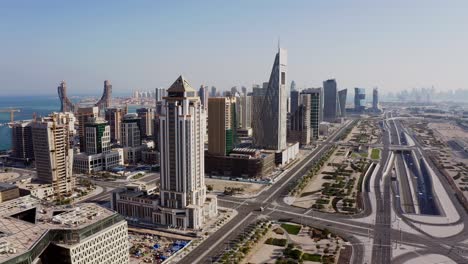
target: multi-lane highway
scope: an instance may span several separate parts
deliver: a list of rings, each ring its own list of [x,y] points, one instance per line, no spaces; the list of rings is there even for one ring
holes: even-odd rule
[[[313,226],[319,228],[327,228],[349,241],[353,248],[352,263],[365,263],[364,260],[371,258],[371,263],[400,263],[426,253],[445,255],[457,263],[465,263],[468,256],[468,247],[466,243],[468,232],[465,228],[460,233],[447,238],[432,237],[418,228],[415,224],[406,221],[400,207],[394,201],[399,201],[399,196],[392,192],[391,185],[391,174],[393,165],[390,161],[392,150],[401,147],[400,132],[402,128],[400,123],[387,112],[384,119],[388,119],[383,128],[381,161],[373,184],[366,181],[367,185],[363,193],[364,211],[353,216],[318,212],[314,210],[294,207],[285,203],[284,198],[292,184],[306,173],[313,165],[337,140],[350,124],[348,123],[322,143],[304,159],[285,171],[285,175],[273,185],[254,198],[244,199],[226,196],[217,198],[220,206],[235,209],[238,213],[235,217],[206,239],[182,259],[181,263],[212,263],[228,249],[233,246],[238,236],[250,225],[260,218],[267,218],[271,220],[284,220]],[[397,241],[405,245],[421,248],[417,254],[405,253],[392,259],[392,247]],[[95,201],[109,201],[112,190],[119,187],[122,183],[102,183],[105,189],[103,193],[88,199]],[[392,211],[399,217],[418,232],[407,230],[403,231],[392,226],[396,219],[392,216]],[[461,214],[461,219],[457,224],[463,223],[468,227],[466,213],[460,205],[456,204],[457,211]],[[375,209],[371,205],[371,197],[367,191],[372,191],[375,195]],[[369,237],[373,240],[372,245],[363,243],[362,237]],[[371,224],[367,220],[359,221],[360,218],[368,217],[372,213],[373,218]],[[365,256],[366,252],[365,247],[371,247],[372,252],[371,256]],[[456,199],[451,194],[450,199],[456,203]],[[404,236],[404,241],[399,240]],[[264,210],[260,211],[261,206]]]

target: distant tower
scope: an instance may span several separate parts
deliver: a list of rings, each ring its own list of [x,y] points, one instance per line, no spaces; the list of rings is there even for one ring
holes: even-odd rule
[[[296,111],[300,104],[299,95],[299,91],[295,90],[291,90],[290,95],[290,113],[294,114],[295,110]]]
[[[156,103],[160,101],[162,101],[163,97],[167,96],[166,95],[166,90],[162,88],[155,88],[155,97]]]
[[[324,104],[323,115],[324,121],[331,122],[335,122],[339,113],[339,108],[337,90],[337,84],[335,80],[334,79],[330,79],[323,82],[324,100]]]
[[[354,99],[355,111],[358,112],[363,112],[365,109],[365,89],[363,88],[355,88],[355,95]]]
[[[286,139],[287,135],[287,96],[286,92],[287,72],[287,51],[283,49],[280,49],[276,55],[269,81],[264,92],[265,96],[255,98],[259,100],[254,103],[259,103],[258,108],[256,106],[256,111],[260,111],[254,115],[259,119],[257,123],[254,127],[254,144],[259,147],[274,150],[281,150],[286,149],[287,145]]]
[[[216,97],[218,95],[217,90],[218,89],[214,86],[211,87],[211,92],[210,97]]]
[[[61,81],[61,82],[57,89],[59,97],[61,104],[60,112],[74,112],[75,108],[75,106],[68,97],[67,94],[67,88],[66,83],[65,81]]]
[[[340,116],[343,118],[347,117],[346,116],[346,105],[347,93],[347,89],[343,89],[338,92],[338,96],[340,109]]]
[[[242,95],[247,95],[247,88],[244,86],[243,85],[241,89],[242,91]]]
[[[98,107],[99,107],[99,111],[102,112],[104,111],[111,106],[111,105],[112,85],[111,85],[109,80],[105,80],[104,83],[104,88],[103,93],[101,99],[94,105]]]
[[[373,103],[372,101],[373,111],[375,112],[379,112],[379,98],[378,89],[377,87],[373,89]]]
[[[165,97],[162,113],[158,116],[159,128],[159,139],[161,155],[160,192],[160,200],[158,211],[154,213],[155,222],[163,225],[197,229],[203,226],[205,217],[215,215],[217,211],[216,198],[212,197],[207,199],[204,175],[204,147],[206,127],[206,114],[205,109],[201,104],[196,92],[181,75],[167,91],[169,96]]]
[[[296,84],[294,80],[292,80],[290,87],[290,91],[292,91],[296,90]]]
[[[208,90],[208,86],[201,85],[200,89],[199,90],[198,94],[200,98],[201,103],[206,109],[208,106],[208,101],[209,95]]]
[[[33,122],[32,127],[32,131],[37,178],[52,185],[54,191],[54,195],[59,197],[70,194],[73,190],[75,182],[72,174],[73,164],[73,153],[72,140],[74,132],[74,123],[75,121],[73,113],[54,113],[41,119],[41,121]]]

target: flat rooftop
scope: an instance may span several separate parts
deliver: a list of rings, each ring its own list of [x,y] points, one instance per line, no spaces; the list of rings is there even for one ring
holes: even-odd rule
[[[10,248],[9,252],[0,252],[0,263],[29,251],[49,230],[78,230],[107,218],[116,214],[112,211],[94,204],[86,203],[73,206],[54,206],[40,200],[31,196],[24,196],[4,203],[0,203],[0,245]]]

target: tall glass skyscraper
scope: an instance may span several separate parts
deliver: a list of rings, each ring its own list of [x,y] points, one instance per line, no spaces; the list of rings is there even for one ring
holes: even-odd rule
[[[323,95],[322,88],[310,88],[302,91],[301,94],[310,94],[310,133],[311,141],[317,140],[319,137],[319,125],[322,120],[323,108]]]
[[[287,145],[286,139],[287,125],[287,96],[286,92],[287,72],[287,51],[281,48],[276,55],[269,81],[265,91],[265,97],[256,97],[256,103],[260,104],[255,108],[257,112],[254,117],[259,118],[254,127],[254,144],[259,147],[275,150],[281,150],[286,149]]]
[[[324,96],[324,103],[323,116],[324,120],[328,122],[332,122],[336,121],[336,120],[339,115],[339,107],[337,89],[337,84],[335,80],[336,79],[330,79],[323,82]]]
[[[365,110],[365,89],[363,88],[355,88],[355,94],[354,98],[355,110],[357,112],[361,112]]]
[[[343,89],[338,92],[339,103],[340,109],[340,116],[344,118],[345,116],[346,118],[346,105],[347,93],[347,89]]]

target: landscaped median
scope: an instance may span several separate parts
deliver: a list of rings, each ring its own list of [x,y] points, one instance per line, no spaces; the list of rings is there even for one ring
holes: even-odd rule
[[[373,150],[372,148],[371,155],[371,159],[375,160],[379,160],[381,155],[381,150],[376,148],[374,148]]]
[[[292,223],[276,223],[271,226],[263,239],[259,240],[244,258],[240,262],[232,261],[228,263],[274,263],[278,264],[301,263],[305,261],[312,261],[333,264],[340,256],[341,251],[346,245],[345,241],[330,232],[326,229],[322,230],[308,226],[304,226]],[[346,262],[347,257],[343,255],[343,261]]]

